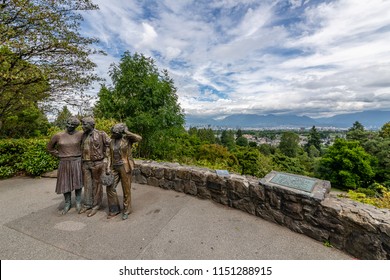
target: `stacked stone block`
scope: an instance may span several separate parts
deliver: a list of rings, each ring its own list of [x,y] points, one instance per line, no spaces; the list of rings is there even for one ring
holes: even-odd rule
[[[326,181],[321,181],[324,185],[310,195],[301,191],[272,185],[267,183],[266,177],[261,179],[233,174],[226,176],[218,176],[214,170],[204,168],[185,166],[175,163],[160,163],[149,161],[136,161],[136,166],[133,177],[136,183],[144,184],[185,193],[205,199],[209,199],[227,206],[239,209],[267,220],[287,227],[296,232],[304,234],[321,242],[325,242],[354,256],[361,259],[390,259],[390,209],[381,209],[329,194],[330,184]]]

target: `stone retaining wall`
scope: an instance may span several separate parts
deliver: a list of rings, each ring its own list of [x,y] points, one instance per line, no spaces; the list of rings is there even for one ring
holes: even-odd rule
[[[310,237],[344,251],[359,259],[390,259],[390,209],[381,209],[336,196],[328,193],[330,186],[325,181],[323,188],[327,191],[318,195],[309,196],[300,191],[276,186],[267,183],[267,176],[261,179],[233,174],[226,176],[218,176],[214,170],[204,168],[185,166],[174,163],[159,163],[148,161],[136,161],[133,178],[134,182],[177,191],[207,199],[241,210],[287,227],[296,232],[304,234]]]

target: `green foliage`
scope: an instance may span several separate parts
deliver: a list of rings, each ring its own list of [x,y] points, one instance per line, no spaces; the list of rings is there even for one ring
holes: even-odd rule
[[[243,133],[241,129],[238,129],[236,133],[236,140],[243,136]]]
[[[324,246],[329,248],[333,248],[333,246],[329,240],[325,240],[323,243]]]
[[[372,183],[374,175],[373,165],[375,165],[375,159],[364,150],[357,141],[349,141],[342,139],[336,139],[334,145],[330,147],[320,161],[319,171],[319,176],[330,181],[334,187],[342,189],[349,189],[366,188]]]
[[[390,139],[386,138],[385,139],[378,137],[367,140],[364,142],[363,147],[368,153],[376,158],[376,163],[373,167],[375,172],[375,181],[380,182],[390,188],[390,156],[389,158],[390,152]]]
[[[54,125],[62,129],[65,129],[66,127],[67,120],[72,116],[72,114],[67,107],[68,106],[64,106],[60,112],[58,114],[53,124]]]
[[[384,124],[379,132],[380,137],[387,139],[390,139],[390,122],[388,122]]]
[[[320,157],[321,153],[314,145],[310,145],[307,150],[309,156],[313,158],[318,157]]]
[[[241,147],[245,147],[249,145],[248,140],[248,139],[242,136],[241,136],[237,138],[236,143],[237,145]]]
[[[0,134],[4,136],[4,125],[10,127],[9,122],[12,122],[12,118],[19,114],[23,111],[31,109],[33,107],[37,108],[37,102],[43,100],[47,95],[48,85],[46,77],[39,68],[24,60],[14,53],[7,46],[0,46],[0,130]]]
[[[21,1],[5,0],[0,6],[0,45],[7,46],[17,57],[38,67],[50,82],[50,89],[52,94],[60,94],[74,90],[80,92],[93,81],[100,79],[93,72],[95,64],[89,59],[89,55],[97,52],[89,47],[98,39],[83,37],[80,32],[81,12],[99,9],[89,0],[75,0],[71,1],[65,0],[48,1],[44,0],[25,0]],[[31,77],[28,70],[24,69],[19,73]],[[26,80],[25,85],[34,83],[34,78],[30,81]]]
[[[305,169],[304,165],[300,162],[299,158],[295,157],[289,157],[280,152],[276,152],[273,156],[272,154],[272,159],[273,165],[275,170],[280,171],[296,174],[306,175],[305,173]]]
[[[234,132],[231,130],[223,130],[221,136],[221,144],[226,147],[229,149],[227,150],[233,150],[235,147],[235,143]]]
[[[212,144],[216,144],[216,139],[214,131],[210,128],[206,129],[207,128],[201,128],[199,129],[195,127],[191,127],[188,132],[189,135],[197,137],[200,141],[200,142],[205,143]]]
[[[50,155],[46,150],[46,146],[48,141],[47,139],[9,139],[7,140],[0,140],[0,178],[7,178],[19,173],[23,173],[29,175],[38,176],[45,172],[53,170],[58,167],[58,160]]]
[[[299,142],[299,135],[293,132],[283,132],[281,137],[281,141],[279,145],[279,148],[282,153],[288,157],[296,157],[300,149]]]
[[[173,127],[162,130],[154,132],[150,137],[149,142],[149,149],[154,152],[150,156],[151,158],[156,159],[162,159],[170,161],[173,161],[183,156],[187,155],[189,151],[185,151],[185,147],[182,146],[178,141],[182,134],[184,129],[180,128]],[[140,156],[143,157],[142,150]],[[142,147],[141,143],[140,145],[141,149]]]
[[[111,118],[120,121],[124,121],[131,131],[141,135],[144,139],[139,143],[140,153],[141,157],[150,158],[156,158],[163,154],[170,154],[169,145],[164,147],[162,143],[155,141],[161,141],[164,137],[171,138],[171,134],[183,129],[184,120],[184,116],[178,103],[178,99],[173,81],[169,76],[166,70],[159,72],[153,59],[145,57],[143,54],[125,52],[121,59],[119,65],[111,65],[110,74],[113,84],[113,88],[107,88],[104,84],[101,88],[98,101],[95,108],[95,116],[109,119]]]
[[[0,138],[23,138],[38,137],[47,135],[50,125],[46,117],[40,109],[36,105],[32,104],[31,106],[19,111],[14,113],[14,115],[7,117],[4,122],[3,126],[0,133]]]
[[[29,140],[29,147],[23,154],[23,160],[21,166],[22,170],[26,172],[27,175],[38,176],[48,171],[53,170],[58,167],[58,160],[54,158],[49,154],[47,153],[46,149],[47,141],[37,140]]]
[[[260,152],[264,155],[269,156],[269,155],[274,154],[276,149],[270,145],[268,144],[260,144],[258,148]]]
[[[309,130],[308,142],[306,146],[306,149],[309,153],[309,149],[312,147],[316,148],[318,150],[316,151],[321,151],[321,136],[320,134],[317,130],[315,126],[314,126]]]
[[[382,195],[378,197],[378,196],[374,197],[358,191],[349,190],[347,194],[348,195],[340,195],[343,197],[347,197],[351,199],[365,204],[369,204],[375,206],[379,208],[389,208],[390,210],[390,191],[384,191]]]
[[[95,122],[95,127],[98,131],[99,130],[106,132],[109,135],[111,135],[111,128],[118,122],[113,119],[98,118],[94,118]]]
[[[273,169],[272,161],[269,157],[262,155],[258,149],[246,147],[238,148],[234,153],[238,160],[239,164],[241,168],[241,174],[246,175],[250,175],[258,177],[263,177]]]
[[[46,136],[47,137],[50,139],[52,137],[56,134],[62,131],[63,131],[63,130],[56,126],[50,126],[47,131]]]
[[[363,125],[357,121],[353,124],[353,125],[348,131],[346,135],[346,139],[350,141],[357,141],[361,144],[365,144],[363,143],[370,138],[372,133],[368,131],[366,131]]]
[[[221,166],[233,167],[239,164],[236,158],[233,154],[229,152],[227,148],[217,144],[204,144],[199,147],[199,150],[197,156],[197,160],[202,161],[206,161],[210,163],[215,166],[215,165],[219,164]]]
[[[257,143],[253,141],[249,141],[248,145],[250,145],[248,146],[254,148],[257,147]]]

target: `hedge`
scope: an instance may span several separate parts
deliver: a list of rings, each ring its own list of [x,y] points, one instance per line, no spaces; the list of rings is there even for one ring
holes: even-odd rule
[[[47,152],[46,147],[49,140],[47,139],[7,139],[3,140],[0,140],[0,179],[11,177],[18,174],[23,174],[31,176],[39,176],[45,172],[55,170],[58,166],[58,160]]]

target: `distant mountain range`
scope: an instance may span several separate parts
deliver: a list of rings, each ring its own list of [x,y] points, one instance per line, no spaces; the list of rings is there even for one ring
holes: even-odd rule
[[[390,122],[390,111],[364,111],[358,113],[342,114],[331,117],[323,118],[311,118],[306,116],[288,115],[278,115],[270,114],[266,115],[246,114],[237,114],[231,115],[222,119],[216,119],[212,117],[203,117],[186,115],[186,126],[209,126],[218,127],[241,128],[294,128],[309,127],[313,126],[320,127],[350,128],[356,120],[365,126],[366,129],[380,129],[385,123]]]

